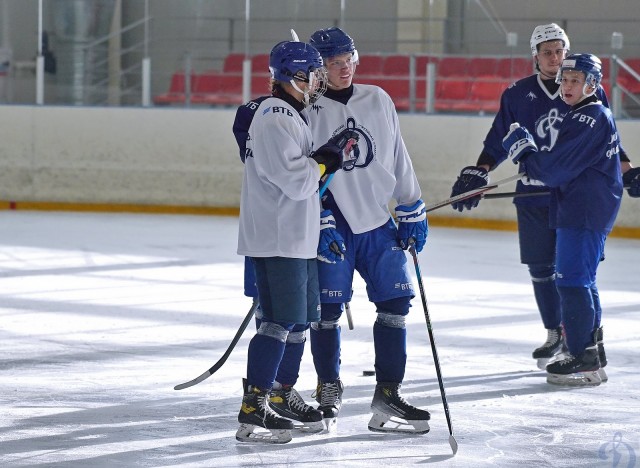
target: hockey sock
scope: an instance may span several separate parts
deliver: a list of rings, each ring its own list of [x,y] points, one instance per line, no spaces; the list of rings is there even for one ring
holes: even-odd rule
[[[406,329],[404,328],[405,318],[404,316],[379,313],[374,325],[373,331],[375,354],[375,360],[376,380],[379,382],[392,382],[399,383],[403,381],[407,358],[406,349]]]
[[[529,270],[533,285],[534,295],[541,317],[543,324],[546,329],[554,329],[560,326],[561,320],[561,313],[560,300],[556,285],[556,278],[555,267],[552,265],[529,265]]]
[[[288,334],[283,355],[277,373],[276,380],[282,384],[293,386],[297,381],[302,357],[304,350],[306,338],[306,325],[295,325],[292,331]]]
[[[249,343],[247,369],[247,382],[252,385],[264,390],[271,389],[274,383],[276,375],[278,369],[284,353],[286,338],[288,333],[287,330],[280,326],[271,322],[263,322],[258,332]]]
[[[317,328],[313,325],[310,333],[311,339],[311,348],[314,364],[318,378],[323,382],[333,381],[339,378],[340,368],[340,339],[341,329],[337,323],[328,323],[320,321]]]

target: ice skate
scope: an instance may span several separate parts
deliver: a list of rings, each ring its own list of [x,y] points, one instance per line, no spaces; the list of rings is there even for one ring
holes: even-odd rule
[[[315,400],[319,403],[318,410],[322,412],[324,417],[327,429],[329,430],[334,427],[337,422],[337,418],[341,408],[342,403],[343,385],[340,379],[335,380],[336,381],[322,382],[318,381],[318,383],[315,394]]]
[[[593,345],[577,356],[567,353],[560,359],[547,365],[546,369],[548,373],[547,378],[548,383],[559,385],[574,386],[596,386],[603,382],[598,372],[600,368],[597,346]]]
[[[608,377],[606,373],[604,368],[607,364],[607,360],[606,355],[603,344],[603,328],[599,326],[594,332],[594,340],[597,345],[598,353],[600,364],[600,368],[598,371],[599,376],[602,382],[608,381]]]
[[[280,417],[269,407],[267,392],[258,388],[247,385],[246,379],[243,379],[244,394],[241,409],[238,416],[240,426],[236,433],[236,440],[244,442],[275,443],[286,443],[292,440],[291,431],[293,424],[290,420]]]
[[[562,326],[554,329],[547,329],[547,339],[543,345],[535,349],[532,354],[532,357],[537,360],[537,367],[542,370],[546,370],[546,366],[550,361],[550,360],[560,353],[566,351],[565,341]]]
[[[271,390],[269,398],[269,404],[272,409],[281,416],[294,421],[294,427],[304,432],[309,432],[313,433],[322,431],[325,427],[323,421],[323,413],[306,404],[300,395],[293,387],[289,386],[276,390]]]
[[[371,408],[374,413],[368,425],[369,430],[377,432],[387,432],[421,434],[425,434],[430,430],[428,422],[430,418],[430,413],[414,406],[405,401],[403,397],[399,394],[400,384],[394,383],[384,383],[380,382],[376,386]]]

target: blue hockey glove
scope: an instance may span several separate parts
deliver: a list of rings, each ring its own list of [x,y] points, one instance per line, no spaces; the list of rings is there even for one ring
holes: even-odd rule
[[[628,195],[632,197],[640,197],[640,167],[632,168],[628,170],[622,175],[623,183],[627,188]]]
[[[344,260],[344,254],[347,250],[343,239],[336,229],[336,224],[335,219],[330,210],[324,210],[321,212],[320,229],[320,237],[319,241],[317,259],[326,263],[335,263]]]
[[[524,127],[520,127],[518,123],[512,123],[509,131],[503,140],[502,146],[508,153],[508,157],[511,158],[514,164],[518,164],[521,158],[525,157],[532,152],[537,152],[538,150],[537,146],[528,130]]]
[[[487,171],[481,167],[471,166],[463,168],[452,188],[451,197],[486,186],[489,182],[489,176]],[[480,194],[478,196],[452,203],[452,208],[461,212],[465,209],[470,210],[478,205],[481,198]]]
[[[417,252],[421,251],[425,244],[428,233],[428,223],[426,215],[426,208],[423,200],[418,200],[412,206],[399,205],[395,208],[395,212],[398,223],[398,234],[397,234],[399,245],[404,249],[408,249],[413,242]]]

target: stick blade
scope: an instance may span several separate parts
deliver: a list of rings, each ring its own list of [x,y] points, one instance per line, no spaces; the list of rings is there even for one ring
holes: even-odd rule
[[[208,370],[196,378],[187,382],[180,384],[176,385],[173,390],[181,390],[195,385],[203,381],[212,375],[212,371]]]
[[[453,452],[453,455],[456,455],[458,450],[458,445],[456,440],[453,435],[452,433],[449,437],[449,443]]]

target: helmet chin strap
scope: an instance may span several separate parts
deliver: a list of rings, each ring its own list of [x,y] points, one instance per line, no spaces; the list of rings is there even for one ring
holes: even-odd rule
[[[303,95],[303,99],[302,102],[306,108],[309,106],[310,102],[309,90],[303,90],[299,88],[296,82],[293,78],[290,82],[294,89]]]

